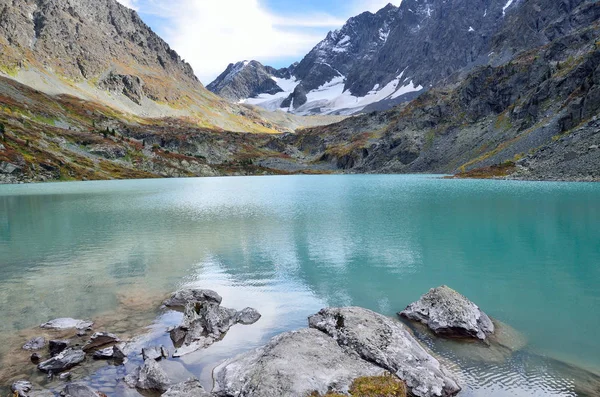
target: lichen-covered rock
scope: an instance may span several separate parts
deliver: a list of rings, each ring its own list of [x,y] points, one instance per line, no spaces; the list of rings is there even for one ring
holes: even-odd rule
[[[236,319],[237,323],[245,325],[250,325],[256,323],[261,317],[261,315],[256,309],[248,307],[240,311],[236,314]]]
[[[215,386],[213,392],[218,395],[242,397],[252,396],[269,397],[306,397],[315,391],[323,395],[330,391],[347,393],[354,379],[364,376],[379,376],[385,372],[382,368],[360,359],[355,355],[349,355],[338,345],[334,339],[315,329],[304,329],[299,331],[288,332],[274,337],[267,345],[225,361],[214,370]]]
[[[170,387],[161,397],[210,397],[212,393],[206,392],[200,383],[197,379],[190,379],[185,382],[180,383]]]
[[[332,337],[341,346],[351,353],[357,354],[366,361],[374,363],[389,371],[405,381],[412,394],[419,397],[452,396],[456,394],[461,390],[456,381],[444,370],[439,362],[433,357],[417,342],[404,325],[397,321],[369,310],[357,307],[331,308],[324,309],[309,318],[309,326],[325,333]]]
[[[446,286],[442,286],[430,290],[427,294],[423,295],[418,301],[411,304],[399,314],[406,318],[423,323],[438,335],[450,337],[465,337],[486,340],[487,336],[494,333],[494,325],[490,319],[478,306],[456,291]]]
[[[70,348],[65,350],[56,356],[39,364],[38,369],[43,372],[49,373],[50,372],[54,373],[54,374],[65,371],[72,368],[85,360],[85,353],[81,349]]]
[[[75,329],[82,330],[89,328],[93,326],[93,322],[89,321],[81,320],[70,318],[58,318],[45,323],[39,326],[42,328],[57,330]]]
[[[182,289],[172,294],[171,297],[164,301],[164,305],[171,308],[177,308],[184,309],[189,302],[211,302],[219,304],[222,302],[222,297],[214,291],[205,289],[189,288]]]
[[[46,344],[46,342],[45,338],[41,337],[37,337],[30,340],[22,347],[24,350],[31,351],[39,350],[43,348]]]

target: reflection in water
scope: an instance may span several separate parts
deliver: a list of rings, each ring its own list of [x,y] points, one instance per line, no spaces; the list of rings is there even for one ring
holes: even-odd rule
[[[556,374],[554,362],[530,353],[548,355],[594,369],[600,368],[600,344],[593,333],[600,327],[600,317],[592,315],[600,301],[600,228],[600,185],[443,180],[417,176],[301,176],[295,177],[239,178],[75,183],[0,187],[0,311],[4,320],[0,325],[0,337],[19,344],[33,326],[54,317],[101,318],[105,328],[129,334],[142,324],[152,324],[163,296],[185,283],[215,289],[224,297],[223,306],[239,309],[253,305],[264,315],[260,322],[250,327],[236,326],[223,341],[203,351],[173,362],[174,373],[178,363],[210,385],[210,369],[221,359],[259,345],[279,332],[306,326],[306,317],[327,305],[360,305],[391,316],[432,287],[446,283],[474,300],[490,314],[522,331],[530,342],[526,350],[501,364],[461,363],[461,371],[470,386],[467,396],[530,395],[571,395],[576,387]],[[148,337],[163,340],[165,327],[178,322],[177,313],[160,315]],[[11,344],[0,345],[0,356],[5,364]],[[433,349],[443,354],[443,347],[432,344]],[[102,370],[112,375],[114,367]]]

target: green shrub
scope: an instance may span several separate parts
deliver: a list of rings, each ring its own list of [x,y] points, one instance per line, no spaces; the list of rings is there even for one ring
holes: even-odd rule
[[[349,391],[350,396],[355,397],[407,397],[407,389],[405,383],[397,377],[387,373],[385,375],[376,377],[363,377],[355,379]],[[317,392],[313,392],[309,397],[347,397],[342,394],[330,392],[322,396]]]

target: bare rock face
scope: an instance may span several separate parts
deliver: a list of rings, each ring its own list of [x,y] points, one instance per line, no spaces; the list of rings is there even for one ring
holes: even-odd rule
[[[426,325],[434,332],[439,335],[448,337],[471,338],[476,338],[480,340],[486,340],[487,336],[494,333],[494,325],[490,319],[479,307],[462,295],[447,286],[442,286],[431,290],[417,301],[409,305],[400,315],[411,320],[418,321]]]
[[[213,394],[206,392],[200,383],[197,379],[189,379],[188,381],[181,383],[175,385],[169,388],[161,397],[209,397]]]
[[[362,359],[376,364],[396,375],[401,379],[405,381],[412,394],[419,397],[452,396],[457,394],[461,389],[453,378],[444,370],[439,362],[433,357],[417,342],[404,325],[399,322],[366,309],[355,307],[346,308],[330,308],[324,309],[309,318],[309,326],[325,333],[333,338],[342,347],[351,353],[358,354]]]
[[[214,291],[205,289],[199,289],[190,288],[177,291],[171,295],[172,296],[163,302],[166,307],[184,309],[189,302],[213,302],[219,304],[222,302],[222,297]]]
[[[70,348],[65,350],[56,356],[39,364],[38,367],[39,370],[47,373],[51,372],[55,374],[61,372],[65,371],[72,368],[85,360],[85,353],[81,349]]]
[[[347,392],[354,379],[364,376],[378,376],[384,373],[383,369],[346,353],[334,339],[317,330],[311,329],[305,329],[298,331],[284,333],[273,338],[267,345],[225,361],[214,370],[215,385],[213,394],[243,397],[250,396],[273,397],[305,397],[316,391],[324,395],[331,390],[343,393]]]

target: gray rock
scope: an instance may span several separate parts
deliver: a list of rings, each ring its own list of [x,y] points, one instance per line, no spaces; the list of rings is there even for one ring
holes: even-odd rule
[[[246,325],[250,325],[255,323],[261,318],[261,314],[255,309],[248,307],[237,313],[236,318],[237,323]]]
[[[21,169],[22,168],[18,166],[8,162],[0,161],[0,173],[5,174],[14,174],[18,173]]]
[[[27,397],[29,393],[32,390],[33,386],[31,382],[24,380],[20,380],[15,382],[11,385],[11,391],[20,397]]]
[[[142,351],[142,356],[144,360],[145,360],[149,359],[158,361],[164,358],[168,358],[168,352],[164,346],[151,346],[153,347],[143,348]]]
[[[114,353],[114,349],[113,347],[109,347],[107,348],[98,350],[94,352],[93,357],[95,359],[101,360],[104,359],[109,359],[113,358]]]
[[[25,350],[29,351],[33,351],[42,349],[46,344],[46,342],[45,338],[41,337],[37,337],[37,338],[32,339],[25,344],[22,348]]]
[[[124,343],[120,343],[113,346],[113,359],[120,361],[125,361],[127,357],[127,351],[126,346]]]
[[[49,343],[49,350],[52,357],[53,357],[59,354],[63,351],[69,346],[70,342],[69,340],[50,340]]]
[[[164,301],[164,305],[171,308],[179,308],[183,309],[189,302],[211,302],[219,304],[222,302],[222,297],[213,290],[189,288],[174,292],[171,297]]]
[[[34,353],[30,356],[30,360],[32,363],[37,365],[41,360],[41,357],[39,353]]]
[[[180,383],[170,387],[161,397],[210,397],[211,393],[205,391],[200,382],[196,379],[190,379],[185,382]]]
[[[72,368],[85,360],[85,353],[81,349],[70,348],[65,350],[56,356],[39,364],[38,368],[40,371],[48,373],[51,372],[54,374],[62,372]]]
[[[411,304],[399,314],[404,317],[425,324],[436,334],[449,337],[467,337],[485,340],[487,336],[494,333],[494,325],[488,316],[477,306],[462,295],[447,286],[442,286],[431,290],[417,301]]]
[[[120,340],[115,334],[104,332],[97,332],[92,335],[90,341],[82,348],[86,352],[99,347],[105,346],[109,344],[114,344],[120,342]]]
[[[171,382],[164,370],[159,365],[155,360],[146,360],[139,371],[135,385],[138,389],[161,392],[164,392],[168,389]]]
[[[72,376],[72,373],[70,372],[66,372],[59,375],[59,379],[62,381],[67,381],[71,380]]]
[[[73,329],[83,330],[93,326],[93,322],[89,321],[75,319],[69,318],[58,318],[45,323],[39,326],[42,328],[47,329],[60,330]]]
[[[91,387],[81,383],[69,383],[64,389],[62,394],[66,397],[102,397],[102,394],[92,388]]]
[[[215,381],[214,394],[241,397],[251,396],[272,397],[307,397],[314,391],[324,394],[330,391],[347,392],[354,379],[364,376],[378,376],[384,373],[384,370],[353,355],[347,354],[334,340],[323,333],[313,329],[304,329],[275,336],[267,345],[228,360],[216,367],[213,373]]]
[[[324,309],[309,318],[309,326],[330,335],[341,346],[350,352],[356,353],[365,360],[376,364],[395,374],[401,379],[405,381],[412,394],[419,397],[450,396],[456,395],[461,389],[453,378],[442,368],[441,364],[424,349],[414,338],[404,325],[399,322],[366,309],[355,307],[333,308]]]

